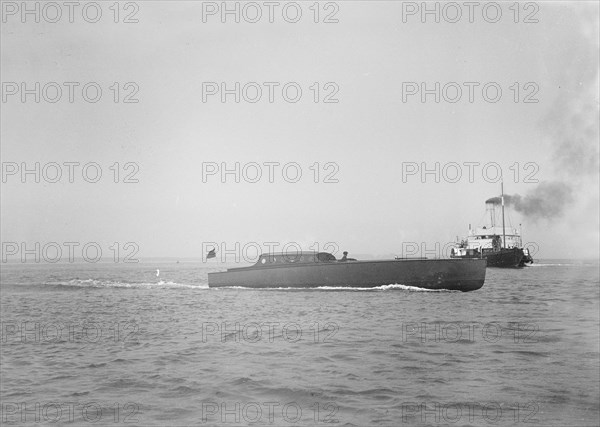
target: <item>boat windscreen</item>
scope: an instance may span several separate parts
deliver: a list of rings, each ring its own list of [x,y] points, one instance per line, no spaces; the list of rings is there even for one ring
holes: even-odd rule
[[[336,257],[329,253],[321,252],[317,254],[317,257],[318,261],[325,262],[336,261]]]

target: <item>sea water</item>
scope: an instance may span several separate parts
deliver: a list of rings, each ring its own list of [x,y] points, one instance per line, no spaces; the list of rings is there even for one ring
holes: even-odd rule
[[[488,268],[484,287],[474,292],[424,291],[398,284],[369,290],[336,288],[294,289],[208,289],[207,273],[221,267],[197,261],[149,260],[134,264],[59,264],[3,263],[1,279],[1,413],[3,425],[280,425],[396,426],[401,425],[487,425],[594,426],[600,424],[599,291],[599,266],[595,262],[542,261],[522,270]]]

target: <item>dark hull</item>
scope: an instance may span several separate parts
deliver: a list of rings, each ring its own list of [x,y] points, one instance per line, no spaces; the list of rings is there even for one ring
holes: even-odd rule
[[[467,255],[463,257],[456,257],[463,259],[469,259],[482,258],[487,260],[487,267],[512,268],[517,268],[524,267],[526,262],[533,262],[530,256],[526,258],[522,249],[516,248],[512,248],[510,249],[503,249],[496,251],[484,251],[482,255],[478,253],[473,255]]]
[[[488,267],[513,268],[517,268],[523,266],[521,262],[524,256],[523,250],[516,248],[508,250],[501,250],[497,252],[490,253],[484,256],[487,260]]]
[[[222,272],[208,274],[209,287],[241,286],[255,288],[291,287],[299,288],[329,286],[342,287],[360,287],[369,288],[392,284],[399,284],[429,289],[441,289],[470,291],[482,288],[485,278],[486,260],[476,259],[419,260],[405,259],[402,260],[332,262],[275,266],[237,268]]]

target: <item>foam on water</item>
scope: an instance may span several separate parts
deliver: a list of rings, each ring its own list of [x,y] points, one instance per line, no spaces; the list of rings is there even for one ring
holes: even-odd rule
[[[51,286],[79,287],[86,288],[161,288],[159,287],[176,288],[205,289],[209,287],[205,284],[191,284],[179,283],[171,281],[165,281],[161,280],[157,282],[129,282],[94,279],[70,279],[72,280],[62,281],[45,282],[44,285]]]
[[[370,291],[374,290],[376,291],[399,290],[404,290],[416,292],[455,292],[445,289],[428,289],[406,285],[400,284],[391,284],[374,287],[336,287],[326,286],[318,287],[315,289],[328,290],[351,290]]]
[[[532,267],[540,267],[565,266],[580,266],[583,264],[563,263],[536,263],[526,266],[527,268]]]
[[[76,279],[57,281],[46,281],[43,285],[50,286],[81,287],[82,288],[158,288],[162,287],[169,288],[209,289],[208,284],[188,284],[162,280],[155,282],[130,282],[94,279]],[[442,289],[428,289],[400,284],[390,284],[373,287],[328,286],[301,287],[269,287],[261,288],[242,286],[232,286],[213,288],[216,289],[279,290],[294,290],[343,291],[377,291],[404,290],[414,292],[459,292]]]

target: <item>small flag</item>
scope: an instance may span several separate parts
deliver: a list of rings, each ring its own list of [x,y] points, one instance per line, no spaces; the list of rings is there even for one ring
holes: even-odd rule
[[[216,256],[216,252],[214,248],[212,249],[208,252],[208,253],[206,257],[206,259],[215,258]]]

